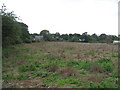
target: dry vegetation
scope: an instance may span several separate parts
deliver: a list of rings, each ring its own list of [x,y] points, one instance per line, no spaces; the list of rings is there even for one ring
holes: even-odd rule
[[[37,42],[39,43],[23,44],[22,44],[10,47],[9,49],[3,50],[3,87],[8,88],[8,87],[21,88],[72,88],[117,88],[118,76],[117,68],[118,64],[118,47],[117,45],[113,45],[100,43],[86,43],[56,42]]]

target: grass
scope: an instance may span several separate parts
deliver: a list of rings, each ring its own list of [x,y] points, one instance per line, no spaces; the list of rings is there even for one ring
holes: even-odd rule
[[[116,53],[117,53],[117,46],[113,45],[103,44],[93,44],[95,43],[90,44],[80,43],[60,42],[37,42],[35,43],[18,45],[3,49],[3,73],[2,77],[4,81],[4,85],[6,88],[6,84],[9,88],[9,84],[10,82],[13,86],[11,86],[16,88],[25,87],[34,87],[38,88],[41,87],[46,88],[51,87],[62,88],[60,87],[73,88],[117,88],[118,86],[118,72],[116,59],[119,57]],[[24,85],[19,84],[19,85],[16,83],[23,83]],[[115,49],[110,49],[113,48]]]

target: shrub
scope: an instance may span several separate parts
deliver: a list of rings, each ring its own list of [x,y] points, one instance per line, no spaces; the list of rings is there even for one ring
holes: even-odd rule
[[[28,39],[27,40],[26,38],[25,43],[32,43],[32,40]]]

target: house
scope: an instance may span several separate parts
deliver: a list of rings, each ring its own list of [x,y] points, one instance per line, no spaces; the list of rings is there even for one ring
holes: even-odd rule
[[[38,41],[43,40],[43,36],[35,36],[35,40]]]
[[[85,41],[85,39],[79,39],[79,41]]]
[[[113,41],[113,44],[117,44],[120,43],[120,41]]]

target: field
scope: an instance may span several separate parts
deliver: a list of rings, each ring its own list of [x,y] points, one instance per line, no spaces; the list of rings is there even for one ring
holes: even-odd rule
[[[63,42],[35,42],[37,43],[25,44],[19,44],[3,50],[3,58],[2,62],[3,66],[2,74],[3,82],[3,88],[117,88],[118,86],[118,47],[117,45],[98,43],[83,43]]]

